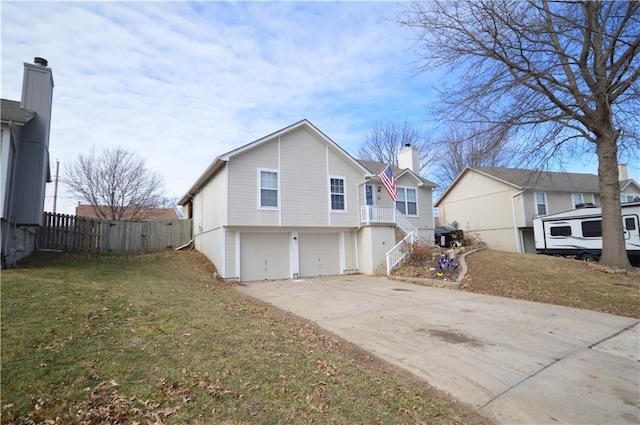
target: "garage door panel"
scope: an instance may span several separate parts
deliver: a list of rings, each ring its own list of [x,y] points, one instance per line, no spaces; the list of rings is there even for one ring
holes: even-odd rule
[[[289,239],[288,234],[263,233],[245,234],[241,234],[240,240],[241,270],[240,279],[243,281],[273,279],[281,279],[290,277],[290,260]]]
[[[340,267],[340,259],[339,238],[339,234],[299,234],[299,242],[300,276],[305,277],[333,275],[341,274]]]

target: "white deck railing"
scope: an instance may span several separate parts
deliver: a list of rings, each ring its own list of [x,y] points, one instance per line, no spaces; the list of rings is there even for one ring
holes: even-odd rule
[[[391,207],[386,207],[365,205],[361,207],[361,223],[368,224],[386,223],[391,224],[396,224],[395,215],[395,208]]]
[[[395,266],[396,266],[405,258],[408,253],[408,250],[404,248],[415,241],[415,237],[413,232],[411,232],[401,241],[397,244],[390,250],[386,254],[386,267],[387,275],[389,275]]]

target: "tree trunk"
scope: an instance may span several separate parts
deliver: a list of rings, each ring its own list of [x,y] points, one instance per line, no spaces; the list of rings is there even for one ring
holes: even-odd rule
[[[606,131],[598,138],[597,147],[597,152],[599,163],[598,169],[600,196],[600,202],[602,209],[602,255],[600,259],[601,264],[614,268],[633,269],[629,261],[625,247],[624,232],[623,233],[620,193],[620,184],[618,176],[617,147],[617,134],[611,127],[610,131]]]

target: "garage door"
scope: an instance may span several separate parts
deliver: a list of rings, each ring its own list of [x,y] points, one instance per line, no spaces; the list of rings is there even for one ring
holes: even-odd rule
[[[247,234],[242,233],[240,239],[240,247],[241,265],[240,280],[245,281],[290,278],[290,258],[289,235],[273,233]]]
[[[341,273],[340,268],[340,259],[339,238],[339,234],[299,234],[299,240],[300,276],[307,277],[326,275],[337,275]]]

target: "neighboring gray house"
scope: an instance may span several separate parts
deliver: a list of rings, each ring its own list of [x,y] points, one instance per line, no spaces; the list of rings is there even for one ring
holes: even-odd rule
[[[308,121],[304,120],[217,157],[178,203],[184,207],[186,218],[192,218],[194,245],[213,262],[222,278],[242,281],[342,274],[360,272],[371,274],[385,267],[385,255],[406,235],[411,234],[433,240],[432,190],[435,185],[419,176],[417,149],[406,147],[399,157],[400,167],[392,167],[400,198],[395,204],[382,186],[377,176],[387,165],[373,162],[357,161]]]
[[[574,209],[577,204],[591,203],[600,205],[598,176],[593,174],[536,171],[521,169],[486,167],[466,167],[456,178],[435,203],[439,211],[439,223],[457,222],[459,228],[469,233],[476,234],[492,249],[519,252],[536,252],[533,234],[533,218]],[[622,202],[630,201],[640,195],[640,185],[628,177],[626,166],[622,164],[619,168]]]
[[[44,203],[46,184],[50,180],[49,159],[49,137],[53,89],[54,85],[51,70],[47,66],[47,61],[36,57],[33,64],[25,63],[21,101],[1,99],[0,160],[0,208],[2,248],[1,254],[3,268],[32,253],[35,248],[36,229],[43,224]]]

